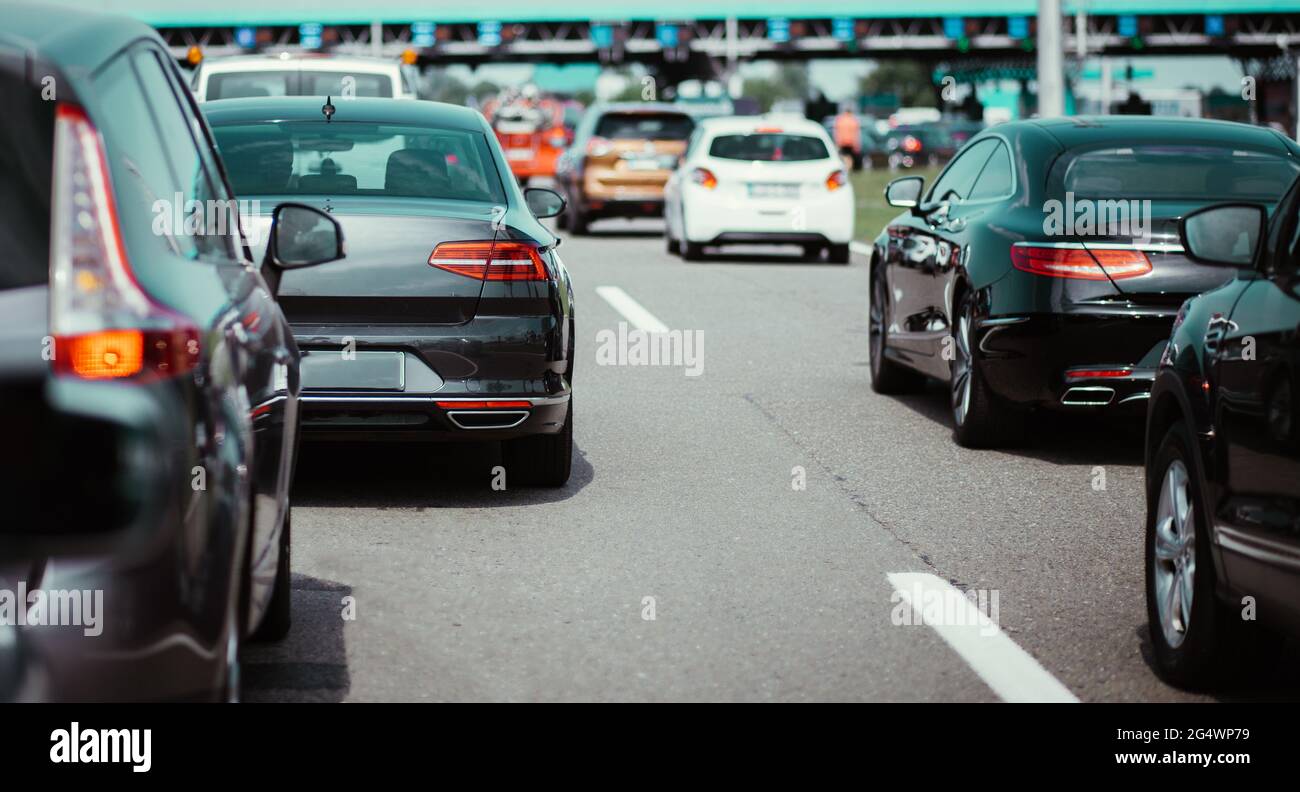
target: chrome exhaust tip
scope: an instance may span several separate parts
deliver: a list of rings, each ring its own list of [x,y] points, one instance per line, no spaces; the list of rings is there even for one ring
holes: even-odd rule
[[[507,429],[516,427],[523,423],[529,415],[529,410],[455,410],[446,413],[449,420],[459,428],[467,430],[500,429]]]
[[[1106,406],[1112,402],[1115,396],[1115,390],[1109,387],[1092,386],[1088,387],[1072,387],[1066,391],[1061,400],[1061,404],[1067,406],[1092,407]]]

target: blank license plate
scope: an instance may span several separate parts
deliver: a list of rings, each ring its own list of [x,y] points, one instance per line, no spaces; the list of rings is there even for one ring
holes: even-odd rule
[[[387,351],[355,351],[347,354],[345,350],[315,350],[305,352],[301,364],[302,386],[304,390],[404,390],[404,353]]]
[[[748,196],[755,198],[799,198],[799,184],[772,183],[748,183]]]
[[[507,159],[512,161],[527,160],[533,158],[533,153],[532,149],[526,148],[511,148],[506,151]]]

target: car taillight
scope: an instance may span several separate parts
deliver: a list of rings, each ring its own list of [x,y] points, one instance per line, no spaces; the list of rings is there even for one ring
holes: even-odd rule
[[[440,409],[456,410],[501,409],[530,409],[532,405],[529,401],[521,400],[460,401],[451,400],[435,402]]]
[[[692,181],[708,189],[712,189],[716,188],[718,182],[716,176],[708,169],[697,167],[692,171],[691,176]]]
[[[1104,249],[1091,251],[1081,248],[1038,247],[1026,245],[1013,245],[1011,252],[1013,266],[1024,271],[1046,276],[1090,280],[1119,279],[1141,276],[1151,271],[1152,267],[1145,254],[1138,250]]]
[[[906,152],[913,153],[919,152],[922,148],[922,143],[918,138],[908,135],[910,136],[905,137],[902,143],[902,147]]]
[[[592,137],[588,142],[586,150],[586,155],[597,157],[603,157],[607,155],[612,151],[612,147],[610,143],[607,139],[600,137]]]
[[[1120,368],[1118,369],[1078,369],[1067,371],[1065,375],[1067,379],[1121,378],[1130,376],[1133,370],[1129,368]]]
[[[144,378],[174,376],[190,371],[199,362],[199,336],[197,328],[185,318],[155,303],[137,282],[129,265],[120,229],[104,148],[97,130],[81,108],[61,103],[56,110],[53,180],[50,276],[50,329],[55,341],[54,372],[89,379]]]
[[[830,173],[826,180],[825,184],[828,191],[834,191],[846,185],[848,181],[846,173],[842,170],[835,170]]]
[[[489,281],[539,281],[548,279],[547,270],[536,245],[517,241],[487,241],[444,242],[438,245],[429,257],[428,263],[433,266],[457,274]]]

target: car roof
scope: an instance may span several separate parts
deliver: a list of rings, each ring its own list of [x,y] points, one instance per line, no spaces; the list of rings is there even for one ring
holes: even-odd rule
[[[348,99],[333,97],[332,102],[335,108],[331,123],[349,122],[384,123],[459,129],[467,131],[483,131],[485,122],[479,112],[463,106],[431,101],[414,102],[400,99],[360,97]],[[200,106],[212,126],[265,121],[324,121],[322,110],[326,96],[291,96],[286,97],[258,97],[212,100]]]
[[[708,133],[718,134],[755,132],[760,129],[779,129],[784,132],[794,132],[819,136],[824,135],[826,130],[821,124],[804,118],[756,116],[732,116],[711,118],[701,121],[701,127]]]
[[[661,102],[612,102],[593,105],[588,112],[595,114],[618,113],[671,113],[691,117],[690,113],[678,105]]]
[[[253,71],[273,71],[287,69],[294,69],[306,71],[336,71],[343,68],[369,73],[388,73],[398,71],[399,62],[379,58],[355,56],[304,57],[300,56],[282,57],[274,55],[238,55],[214,58],[203,62],[200,68],[215,73]]]
[[[1260,148],[1297,152],[1295,145],[1270,128],[1232,122],[1206,119],[1153,116],[1075,116],[1061,118],[1028,120],[999,125],[999,130],[1014,125],[1032,125],[1051,135],[1066,149],[1084,146],[1133,143],[1141,144],[1164,143],[1175,141],[1197,141],[1233,145],[1248,145]]]
[[[47,5],[28,3],[0,2],[0,19],[5,20],[0,32],[0,46],[22,48],[44,59],[52,60],[65,69],[94,69],[130,43],[140,39],[150,39],[162,43],[154,29],[143,23],[128,17],[75,8],[60,7],[55,9]]]

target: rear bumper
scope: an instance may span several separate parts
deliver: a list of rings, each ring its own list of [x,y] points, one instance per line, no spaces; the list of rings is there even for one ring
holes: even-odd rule
[[[795,200],[765,202],[714,195],[696,184],[683,185],[683,197],[685,224],[684,236],[689,241],[702,244],[847,244],[853,239],[854,201],[851,190],[847,188]]]
[[[1160,354],[1172,330],[1173,315],[1128,316],[1076,313],[1054,315],[1003,316],[982,320],[975,332],[976,347],[989,387],[1001,398],[1018,406],[1074,412],[1099,411],[1144,415]]]
[[[629,199],[620,198],[612,199],[605,199],[597,197],[588,197],[583,211],[591,218],[620,217],[659,217],[663,215],[664,200],[661,193],[658,197],[648,196],[643,198]]]
[[[314,387],[306,380],[300,397],[304,438],[323,440],[363,440],[368,439],[430,441],[499,440],[560,431],[567,413],[569,386],[567,323],[555,316],[479,317],[460,325],[428,326],[293,326],[299,347],[307,354],[339,355],[350,339],[355,352],[403,352],[405,363],[403,382],[390,388]],[[523,406],[486,405],[463,407],[468,402],[526,402]]]
[[[302,396],[302,429],[304,437],[314,440],[341,441],[362,441],[367,440],[428,442],[484,440],[505,440],[532,435],[557,433],[562,428],[567,415],[570,393],[547,396],[525,396],[491,393],[474,398],[421,395],[321,392]],[[489,398],[493,402],[526,402],[528,406],[481,407]]]

